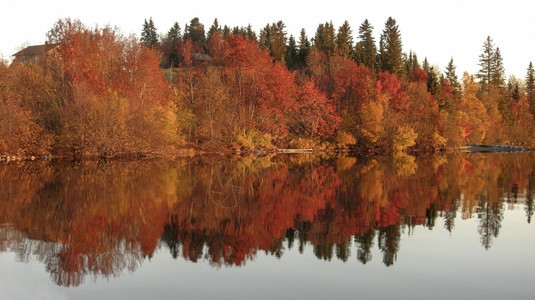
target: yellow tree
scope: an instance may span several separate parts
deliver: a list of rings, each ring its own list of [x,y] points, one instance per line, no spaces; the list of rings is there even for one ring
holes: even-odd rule
[[[15,68],[9,68],[6,62],[0,60],[0,154],[5,155],[16,155],[20,156],[43,154],[49,151],[52,142],[51,136],[42,125],[38,123],[37,115],[33,113],[29,107],[24,105],[23,99],[25,90],[23,86],[17,84],[26,67],[21,65]]]
[[[526,95],[522,94],[519,99],[513,102],[512,107],[513,122],[509,129],[509,136],[512,142],[522,144],[527,144],[530,146],[534,146],[533,138],[534,130],[534,123],[533,116],[530,112],[530,107]]]
[[[486,107],[479,99],[477,95],[479,88],[479,84],[474,81],[474,77],[465,72],[463,75],[463,87],[464,93],[460,100],[459,109],[467,115],[460,115],[458,121],[458,125],[462,128],[465,141],[469,143],[481,143],[485,140],[490,123]]]

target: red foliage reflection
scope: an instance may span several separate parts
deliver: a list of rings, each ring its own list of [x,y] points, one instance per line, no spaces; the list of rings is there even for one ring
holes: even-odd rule
[[[301,251],[310,243],[317,258],[330,260],[334,257],[344,260],[349,259],[351,247],[357,247],[356,257],[364,264],[371,259],[370,250],[376,240],[386,266],[395,263],[402,229],[422,225],[433,229],[440,217],[448,230],[453,230],[458,212],[462,218],[478,217],[482,245],[486,248],[492,246],[492,239],[498,236],[504,208],[502,199],[524,205],[529,223],[533,214],[532,187],[535,181],[533,154],[513,155],[455,155],[444,157],[396,160],[397,158],[360,160],[350,157],[319,158],[314,156],[304,156],[222,159],[217,158],[180,161],[90,163],[70,165],[4,164],[0,166],[0,200],[0,224],[9,224],[8,228],[0,229],[0,250],[17,249],[22,258],[34,254],[44,263],[57,285],[79,285],[87,274],[103,276],[118,276],[124,269],[133,270],[162,247],[167,248],[175,258],[180,256],[191,261],[207,260],[214,266],[242,265],[262,251],[279,257],[296,243]]]

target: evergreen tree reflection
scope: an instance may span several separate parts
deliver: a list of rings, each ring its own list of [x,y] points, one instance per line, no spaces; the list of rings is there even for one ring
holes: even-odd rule
[[[370,261],[371,261],[372,257],[371,250],[373,247],[373,241],[375,237],[375,229],[372,229],[367,232],[362,234],[359,234],[355,236],[355,240],[358,246],[357,255],[357,259],[364,264],[365,264]]]
[[[386,266],[390,266],[394,264],[397,258],[397,253],[399,250],[399,243],[401,235],[400,225],[392,225],[385,228],[380,228],[378,232],[378,246],[383,254],[383,262]]]

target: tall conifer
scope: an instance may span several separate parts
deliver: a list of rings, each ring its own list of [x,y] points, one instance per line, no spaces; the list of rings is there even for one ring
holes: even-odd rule
[[[336,53],[341,56],[349,58],[353,57],[353,44],[352,31],[349,24],[347,20],[339,27],[338,32],[336,36]]]
[[[531,112],[535,118],[535,70],[532,63],[530,61],[526,76],[525,81],[526,92]]]
[[[148,48],[154,48],[158,43],[158,37],[157,30],[154,23],[152,19],[152,17],[150,17],[148,22],[145,18],[141,34],[141,40],[144,45]]]
[[[367,19],[359,26],[359,40],[356,45],[355,50],[355,59],[357,63],[366,66],[374,71],[376,69],[377,55],[377,49],[373,35],[373,28]]]
[[[379,54],[380,58],[381,70],[388,71],[393,74],[400,76],[403,74],[402,46],[400,31],[395,19],[389,17],[385,24],[385,27],[382,33],[380,40],[380,52]]]
[[[453,58],[451,58],[446,68],[445,74],[446,76],[447,81],[448,80],[452,87],[453,93],[455,97],[459,97],[460,95],[461,87],[459,82],[458,77],[456,74],[456,67],[454,64]]]

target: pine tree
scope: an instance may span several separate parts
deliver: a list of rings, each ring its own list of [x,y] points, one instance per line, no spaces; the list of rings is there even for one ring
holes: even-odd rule
[[[204,52],[206,44],[206,39],[204,25],[200,23],[199,18],[193,18],[190,22],[190,24],[186,26],[183,37],[185,41],[190,39],[194,47],[194,51],[200,52]]]
[[[327,23],[320,24],[317,29],[315,36],[313,40],[314,46],[318,51],[323,52],[328,55],[334,55],[336,47],[335,35],[335,31],[332,22]]]
[[[182,39],[181,27],[180,26],[178,23],[179,22],[175,22],[173,26],[170,29],[167,34],[166,38],[173,41],[177,41],[181,39]]]
[[[170,66],[168,67],[173,67],[178,66],[179,59],[178,48],[180,43],[182,39],[182,35],[180,26],[176,21],[173,26],[169,30],[162,42],[162,47],[163,53],[162,60],[164,60],[164,55],[168,56],[167,57],[167,61],[161,63],[165,67]]]
[[[405,69],[405,73],[408,75],[412,74],[415,71],[421,69],[416,54],[411,50],[409,53],[408,57],[404,60]]]
[[[266,25],[265,28],[260,31],[259,44],[260,49],[269,50],[272,57],[279,61],[284,62],[286,50],[286,41],[287,41],[285,28],[285,24],[281,21]]]
[[[477,74],[476,73],[476,77],[480,80],[481,89],[487,93],[488,93],[490,88],[490,84],[495,73],[495,52],[493,40],[488,36],[483,45],[483,50],[479,57],[479,65],[481,68]]]
[[[245,37],[250,41],[257,40],[256,34],[253,30],[251,25],[249,24],[246,28],[246,32]]]
[[[299,42],[298,49],[298,67],[301,68],[305,66],[306,64],[306,60],[311,49],[311,45],[305,30],[303,27],[300,32]]]
[[[430,72],[430,67],[429,63],[427,59],[427,57],[425,57],[422,65],[422,69],[428,73]]]
[[[432,65],[429,69],[428,73],[427,86],[428,92],[432,94],[435,99],[439,99],[441,91],[441,87],[438,74],[437,73],[437,69],[434,67]]]
[[[210,42],[211,38],[214,34],[221,34],[222,32],[221,26],[220,26],[218,21],[217,18],[215,18],[213,23],[209,29],[208,31],[207,38],[208,42]]]
[[[494,71],[492,75],[491,82],[494,85],[498,87],[504,87],[505,85],[505,70],[503,65],[503,61],[499,47],[497,47],[495,51],[493,62],[493,67]]]
[[[284,21],[279,21],[275,24],[273,24],[274,31],[272,32],[274,33],[272,41],[272,47],[271,51],[273,56],[278,60],[282,62],[284,62],[284,55],[286,51],[286,47],[287,41],[285,27],[287,26],[282,22]]]
[[[339,27],[338,32],[336,38],[336,53],[340,56],[346,57],[347,58],[351,58],[353,55],[353,44],[352,31],[349,24],[347,20]]]
[[[269,27],[269,23],[266,27],[260,30],[258,40],[258,45],[261,50],[268,50],[269,44],[270,26]]]
[[[380,54],[379,52],[381,66],[381,70],[386,71],[399,76],[403,75],[402,45],[400,32],[395,20],[391,17],[389,17],[385,24],[385,27],[382,33],[380,40]]]
[[[152,19],[152,17],[150,17],[148,22],[145,18],[141,34],[141,40],[144,45],[148,48],[153,48],[157,46],[158,42],[158,37],[157,30]]]
[[[377,50],[375,42],[373,35],[373,27],[366,18],[359,28],[359,42],[357,42],[355,49],[355,59],[357,63],[366,66],[374,71],[376,68],[377,54]]]
[[[285,62],[288,69],[292,70],[297,68],[298,64],[298,51],[296,41],[292,34],[290,36],[286,50],[285,55]]]
[[[222,33],[223,31],[223,37],[227,37],[231,34],[231,30],[230,29],[226,24],[223,28]]]
[[[521,84],[522,84],[518,78],[514,76],[510,76],[507,83],[507,89],[509,98],[511,103],[516,102],[520,100],[521,91],[520,93],[521,88]]]
[[[529,105],[530,105],[530,110],[533,116],[535,117],[535,70],[532,63],[530,61],[526,76],[525,81],[526,92]]]
[[[456,74],[456,66],[454,65],[453,58],[451,58],[446,68],[445,74],[446,76],[447,81],[448,80],[452,87],[453,93],[455,97],[459,97],[460,96],[461,88],[460,81],[459,83],[458,77]]]

